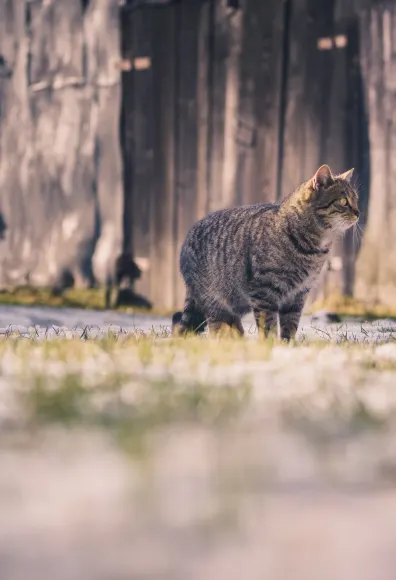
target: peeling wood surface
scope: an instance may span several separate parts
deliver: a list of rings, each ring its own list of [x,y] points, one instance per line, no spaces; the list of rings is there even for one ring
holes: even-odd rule
[[[239,95],[239,107],[237,113],[237,123],[235,139],[238,146],[237,171],[234,187],[236,191],[236,202],[241,203],[251,203],[276,200],[279,146],[279,134],[281,115],[281,93],[284,34],[284,3],[273,0],[264,3],[260,0],[247,0],[243,20],[240,66]]]
[[[207,212],[230,205],[275,200],[309,177],[321,163],[329,163],[335,172],[354,166],[362,184],[362,223],[366,223],[370,164],[372,197],[366,239],[358,266],[361,288],[366,275],[383,289],[391,286],[394,275],[378,239],[381,230],[393,237],[391,179],[392,171],[394,75],[393,40],[395,1],[372,3],[368,0],[245,0],[236,11],[224,0],[193,0],[160,5],[142,2],[137,9],[114,0],[70,0],[63,2],[0,0],[0,213],[8,230],[0,246],[0,284],[53,284],[68,271],[79,285],[105,280],[121,248],[133,254],[144,271],[135,288],[160,307],[182,306],[184,290],[178,271],[179,249],[190,226]],[[335,249],[333,256],[342,267],[326,275],[321,288],[353,290],[355,257],[358,248],[349,234]]]
[[[1,118],[0,127],[0,209],[7,227],[6,239],[1,245],[0,283],[21,284],[28,282],[41,285],[55,284],[65,272],[71,273],[78,285],[89,285],[94,277],[103,283],[120,248],[121,239],[122,197],[121,159],[118,147],[120,86],[119,72],[113,64],[119,57],[118,3],[114,0],[91,0],[83,14],[81,0],[51,3],[39,1],[26,3],[22,0],[0,0],[1,25],[0,52],[12,67],[12,77],[2,81],[0,88]]]
[[[366,102],[369,126],[371,178],[370,183],[370,199],[368,211],[368,219],[363,246],[357,264],[357,277],[355,290],[358,297],[374,301],[379,301],[393,307],[395,303],[396,265],[395,258],[396,242],[396,200],[394,190],[396,174],[394,159],[396,152],[396,119],[395,115],[396,93],[395,75],[396,71],[395,42],[396,16],[396,5],[388,3],[382,3],[362,15],[361,24],[367,31],[367,35],[361,38],[363,77],[366,90]]]

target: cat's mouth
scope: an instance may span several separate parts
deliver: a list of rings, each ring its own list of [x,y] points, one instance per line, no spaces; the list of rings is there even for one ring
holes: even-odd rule
[[[343,220],[344,222],[344,229],[350,229],[348,228],[355,226],[359,219],[359,216],[354,214],[355,215],[350,215]]]
[[[352,215],[349,216],[349,220],[354,224],[358,222],[360,214],[361,213],[357,212]]]
[[[335,231],[345,231],[350,228],[356,225],[357,221],[358,221],[359,217],[355,215],[349,215],[341,217],[340,217],[333,221],[332,228]]]

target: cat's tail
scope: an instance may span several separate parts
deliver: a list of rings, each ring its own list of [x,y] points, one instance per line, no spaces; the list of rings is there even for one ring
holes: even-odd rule
[[[183,336],[190,332],[197,334],[203,333],[207,325],[207,322],[201,311],[197,306],[195,300],[191,297],[191,293],[188,289],[183,312],[177,312],[172,315],[172,336]]]
[[[176,336],[175,337],[179,336],[183,333],[181,325],[183,314],[182,312],[178,311],[173,314],[172,319],[172,336]]]

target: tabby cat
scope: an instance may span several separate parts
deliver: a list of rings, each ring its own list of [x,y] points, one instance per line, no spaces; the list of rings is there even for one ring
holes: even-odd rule
[[[173,317],[173,334],[182,335],[190,331],[201,333],[208,324],[210,331],[217,331],[226,325],[243,335],[241,316],[253,310],[259,333],[266,336],[272,331],[278,333],[278,316],[281,339],[289,340],[295,336],[306,298],[325,262],[333,241],[339,234],[356,223],[359,217],[357,189],[351,184],[353,169],[334,177],[328,165],[322,165],[312,178],[301,185],[281,203],[251,205],[216,211],[195,224],[190,230],[182,247],[180,259],[180,269],[186,285],[186,298],[183,312],[175,313]]]

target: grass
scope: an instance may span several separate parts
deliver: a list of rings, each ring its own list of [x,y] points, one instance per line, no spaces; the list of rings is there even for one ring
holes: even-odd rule
[[[171,376],[163,379],[142,378],[114,373],[96,382],[94,389],[87,389],[82,376],[77,374],[64,375],[54,390],[53,380],[42,376],[36,377],[33,386],[24,396],[24,403],[30,411],[30,419],[35,424],[62,424],[66,426],[83,425],[87,427],[103,428],[129,451],[140,448],[145,436],[164,426],[195,422],[212,426],[228,420],[236,414],[248,397],[249,389],[244,383],[235,389],[230,387],[214,388],[210,383],[194,382],[185,390]]]
[[[223,557],[225,562],[238,541],[252,530],[268,530],[268,512],[272,509],[275,541],[279,543],[279,530],[285,525],[289,545],[290,506],[317,514],[318,501],[331,500],[328,513],[334,514],[334,506],[343,511],[357,495],[356,514],[362,511],[362,497],[372,502],[377,490],[393,490],[396,477],[394,446],[396,427],[396,344],[311,341],[282,344],[276,340],[222,339],[200,337],[173,339],[153,332],[148,336],[109,332],[103,339],[48,340],[24,339],[16,333],[0,341],[0,441],[3,471],[1,499],[4,509],[13,542],[28,533],[39,540],[37,552],[41,558],[43,537],[50,548],[55,529],[56,555],[63,530],[72,541],[73,559],[77,547],[93,538],[96,576],[98,557],[109,554],[109,544],[123,545],[129,554],[131,545],[143,546],[143,561],[126,573],[136,578],[158,552],[179,562],[181,544],[187,556],[230,543]],[[159,573],[157,567],[146,576],[167,576],[168,569]],[[112,565],[123,558],[111,557]],[[96,543],[103,532],[103,544]],[[254,546],[263,546],[260,537]],[[301,537],[300,527],[294,537]],[[340,519],[340,530],[346,518]]]
[[[249,407],[254,400],[265,398],[271,404],[275,402],[293,414],[309,415],[324,394],[331,400],[350,402],[352,388],[356,401],[355,415],[361,417],[363,408],[365,417],[370,415],[370,404],[359,395],[374,384],[380,393],[382,388],[387,389],[390,374],[394,385],[396,378],[396,352],[382,352],[378,344],[358,344],[345,341],[338,345],[322,341],[307,341],[286,346],[275,340],[267,341],[236,339],[217,340],[208,338],[170,339],[159,338],[154,333],[149,337],[109,334],[102,339],[81,341],[77,339],[42,341],[10,338],[0,342],[0,379],[18,399],[25,424],[59,423],[65,425],[79,424],[105,428],[128,445],[161,425],[192,421],[214,425]],[[334,402],[326,404],[328,415],[334,416]]]
[[[339,294],[332,294],[324,299],[318,300],[313,303],[308,310],[309,314],[324,309],[338,314],[342,317],[352,317],[362,318],[366,320],[374,320],[383,318],[396,319],[396,308],[393,309],[380,304],[369,304],[350,296],[346,296]]]
[[[8,379],[17,386],[18,404],[23,411],[25,429],[35,429],[48,424],[58,424],[68,427],[80,426],[103,429],[128,452],[141,454],[146,436],[165,426],[189,423],[211,426],[220,425],[235,417],[249,399],[249,384],[243,377],[235,384],[210,378],[210,370],[224,364],[228,366],[247,355],[252,361],[259,357],[259,348],[250,348],[247,340],[241,351],[241,341],[230,341],[221,348],[217,342],[208,342],[200,339],[184,340],[164,340],[153,337],[118,337],[112,334],[103,339],[83,342],[78,340],[38,341],[5,340],[0,345],[0,367],[11,360],[15,370]],[[208,372],[198,372],[199,363],[207,366]]]
[[[391,473],[385,442],[392,440],[396,422],[396,345],[386,341],[365,343],[305,340],[286,345],[274,339],[266,341],[235,338],[216,339],[208,337],[173,338],[153,332],[149,335],[110,332],[101,339],[39,340],[35,337],[23,338],[16,333],[0,341],[0,428],[3,448],[13,446],[34,449],[54,433],[63,440],[74,442],[74,454],[79,455],[78,441],[97,437],[131,465],[148,472],[160,463],[170,440],[176,445],[175,453],[168,457],[167,469],[174,470],[176,461],[184,462],[190,453],[189,446],[201,441],[206,447],[204,453],[209,462],[214,458],[215,482],[226,486],[231,499],[245,490],[259,490],[289,475],[282,465],[296,470],[296,455],[302,444],[319,470],[324,470],[324,476],[346,480],[355,473],[354,462],[349,466],[347,455],[352,448],[369,472],[385,468]],[[223,486],[218,497],[225,498]],[[58,453],[55,442],[52,452]],[[302,473],[305,465],[303,452]]]
[[[0,290],[0,304],[12,305],[35,306],[69,307],[82,308],[103,309],[105,302],[105,294],[104,289],[67,289],[62,296],[57,296],[53,295],[51,288],[41,287],[43,288],[36,288],[28,286],[18,287]]]
[[[55,296],[50,288],[43,287],[39,288],[27,286],[22,286],[0,290],[0,304],[18,306],[46,306],[101,310],[105,310],[105,288],[86,289],[76,288],[66,289],[61,296]],[[366,320],[373,320],[383,318],[396,319],[396,308],[392,309],[379,304],[367,304],[352,297],[338,294],[334,294],[316,301],[307,309],[307,313],[313,313],[323,309],[336,313],[342,317],[359,318]],[[128,306],[121,306],[114,310],[121,312],[134,313],[148,313],[146,309]],[[155,308],[149,312],[154,315],[170,316],[174,311]]]
[[[20,286],[0,290],[0,304],[16,306],[44,306],[104,310],[105,308],[105,288],[100,288],[90,289],[76,288],[66,289],[61,296],[54,295],[51,288],[45,287],[38,288],[29,286]],[[128,306],[121,306],[114,310],[122,312],[140,312],[145,313],[149,310],[141,308]],[[151,314],[162,315],[168,315],[171,313],[166,310],[155,309],[150,311]]]

